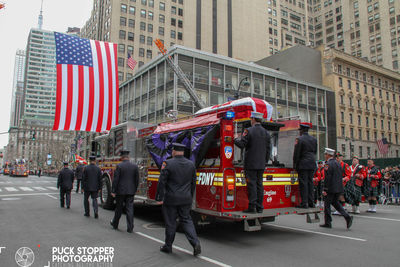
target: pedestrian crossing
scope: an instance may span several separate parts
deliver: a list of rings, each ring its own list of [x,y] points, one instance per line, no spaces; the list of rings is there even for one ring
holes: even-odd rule
[[[4,187],[0,187],[0,193],[6,193],[10,192],[14,193],[19,192],[40,192],[51,191],[55,191],[59,190],[55,187],[53,186],[31,186],[33,187],[27,186],[8,186]]]

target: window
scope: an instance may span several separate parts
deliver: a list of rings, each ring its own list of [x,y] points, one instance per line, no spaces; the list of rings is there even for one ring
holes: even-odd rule
[[[361,126],[361,117],[362,116],[358,115],[358,125]]]
[[[367,94],[367,85],[364,85],[364,94]]]
[[[153,31],[153,25],[152,24],[148,24],[148,32],[152,33]]]
[[[118,44],[118,52],[123,53],[125,52],[125,45],[123,44]]]
[[[377,128],[377,125],[376,118],[374,118],[374,128]]]
[[[127,48],[127,52],[131,54],[133,54],[134,51],[133,46],[128,45]]]
[[[135,7],[131,6],[129,8],[129,14],[135,15]]]
[[[370,131],[368,130],[367,129],[366,134],[367,141],[370,141]]]
[[[149,7],[154,7],[154,0],[149,0]]]
[[[348,88],[349,89],[351,90],[351,80],[347,80]]]
[[[354,139],[354,129],[352,128],[350,128],[350,138],[353,139]]]
[[[159,33],[160,35],[164,35],[164,27],[159,27]]]
[[[141,0],[142,5],[147,5],[147,0]]]
[[[369,127],[369,117],[366,117],[366,126]]]
[[[359,140],[362,140],[362,130],[360,129],[359,128],[358,133]]]
[[[349,114],[350,122],[350,124],[353,124],[353,115],[351,114]]]
[[[359,147],[359,157],[361,157],[362,159],[363,155],[363,149],[362,148],[364,147],[360,146]],[[361,139],[361,138],[360,137],[360,139]]]
[[[159,4],[159,9],[163,11],[165,11],[165,3],[161,2]]]
[[[153,20],[154,15],[152,11],[151,13],[149,10],[148,14],[148,18],[151,20]]]
[[[341,112],[341,122],[344,123],[344,112]]]
[[[126,18],[124,17],[120,17],[120,26],[126,26]]]
[[[121,4],[121,13],[127,13],[127,5],[125,4]]]
[[[119,33],[119,38],[121,39],[125,39],[126,37],[126,31],[122,30],[120,30]]]
[[[339,77],[339,87],[343,87],[343,82],[341,77]]]
[[[140,29],[141,31],[145,31],[146,29],[146,23],[144,22],[140,22]]]
[[[135,20],[131,19],[128,20],[128,25],[130,28],[134,28],[135,26]]]
[[[146,53],[146,58],[151,59],[152,57],[152,50],[147,50]]]
[[[177,11],[176,7],[174,6],[172,6],[171,9],[171,14],[176,15]]]
[[[172,26],[176,26],[176,19],[175,18],[171,18],[171,24]]]
[[[178,20],[178,26],[179,28],[183,28],[183,21],[182,20]]]
[[[152,37],[148,36],[147,39],[147,45],[152,45],[153,41]]]
[[[183,33],[182,32],[178,32],[178,40],[182,40],[183,38]]]
[[[120,67],[124,67],[124,58],[120,58],[119,56],[118,61],[118,66]]]
[[[176,31],[172,30],[171,31],[171,37],[172,39],[176,39]]]
[[[178,14],[179,16],[183,16],[183,9],[179,8],[178,10]]]
[[[345,134],[345,128],[343,125],[341,128],[341,136],[343,136],[344,138]]]
[[[130,41],[134,41],[134,33],[132,32],[128,32],[128,40]]]
[[[143,44],[145,43],[145,36],[144,35],[140,35],[140,43]]]
[[[165,23],[165,16],[163,15],[159,15],[159,22],[161,23]]]
[[[140,57],[144,57],[144,48],[139,48],[139,55]]]
[[[141,12],[141,16],[142,18],[146,18],[146,10],[143,10],[142,8]]]

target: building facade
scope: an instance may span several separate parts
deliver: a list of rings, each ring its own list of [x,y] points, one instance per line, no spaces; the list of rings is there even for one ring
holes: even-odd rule
[[[286,72],[298,79],[312,81],[330,88],[335,91],[335,114],[337,142],[336,149],[344,154],[346,159],[350,159],[353,154],[363,158],[370,156],[374,158],[391,157],[399,157],[400,145],[399,141],[400,93],[400,74],[367,61],[338,50],[321,46],[316,49],[300,46],[296,46],[257,62],[264,66],[274,67]],[[377,142],[385,137],[389,143],[389,153],[384,155],[379,152]]]
[[[212,105],[224,103],[228,98],[233,96],[241,80],[246,77],[250,82],[250,86],[240,86],[239,91],[240,97],[250,96],[265,99],[274,106],[273,119],[299,116],[301,120],[307,120],[312,122],[314,126],[311,133],[317,137],[319,145],[319,156],[322,157],[323,148],[329,145],[336,146],[336,127],[334,119],[334,113],[328,111],[334,110],[334,93],[325,87],[298,80],[284,73],[268,68],[223,56],[175,45],[168,53],[181,68],[194,86],[196,92],[206,105]],[[140,69],[133,78],[120,86],[120,102],[119,113],[120,123],[129,119],[154,124],[167,120],[170,113],[175,112],[177,117],[184,116],[194,113],[198,109],[189,96],[183,85],[168,65],[164,57],[157,57]],[[225,87],[228,83],[234,90],[227,91]]]
[[[364,58],[378,65],[399,72],[398,57],[400,42],[400,1],[390,0],[309,0],[312,4],[309,11],[312,15],[310,18],[310,41],[316,47],[323,44],[329,47],[343,51],[353,56]]]
[[[10,127],[14,127],[18,126],[21,117],[23,105],[23,92],[24,84],[25,62],[26,58],[25,57],[25,50],[17,50],[15,58],[14,69],[13,85],[12,92],[12,100],[10,118]]]
[[[400,131],[399,127],[400,107],[400,74],[337,50],[333,49],[324,49],[320,47],[322,58],[322,62],[323,84],[335,90],[338,145],[336,148],[346,154],[348,159],[351,155],[357,155],[362,158],[369,156],[375,158],[394,157],[398,158],[400,149],[399,137]],[[389,150],[388,154],[381,154],[378,148],[377,141],[385,137],[389,143]]]

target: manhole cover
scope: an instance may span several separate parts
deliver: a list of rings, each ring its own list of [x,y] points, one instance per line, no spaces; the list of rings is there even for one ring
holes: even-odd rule
[[[143,227],[147,229],[160,229],[164,228],[164,224],[160,223],[152,223],[148,224],[144,224]]]

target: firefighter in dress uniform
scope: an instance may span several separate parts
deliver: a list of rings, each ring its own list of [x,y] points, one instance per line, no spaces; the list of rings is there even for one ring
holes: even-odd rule
[[[65,202],[66,199],[66,203],[67,209],[70,209],[71,199],[71,191],[73,187],[74,176],[74,172],[70,169],[68,167],[68,162],[63,162],[64,167],[59,173],[57,182],[57,186],[60,190],[60,205],[63,209],[64,208]]]
[[[313,180],[314,186],[314,196],[315,202],[313,203],[316,203],[318,207],[323,207],[322,194],[323,185],[324,175],[324,162],[321,160],[319,160],[317,169],[315,172]]]
[[[179,221],[188,240],[193,248],[193,255],[196,256],[201,253],[201,248],[193,222],[190,213],[196,186],[196,169],[194,163],[188,159],[184,157],[185,145],[177,143],[173,143],[172,158],[167,160],[162,163],[160,175],[155,199],[161,204],[165,223],[165,244],[159,248],[161,252],[170,253],[172,252],[172,245],[175,237],[177,217]]]
[[[130,162],[129,159],[129,150],[121,150],[121,160],[122,162],[117,165],[114,173],[114,177],[112,185],[112,195],[116,200],[116,205],[114,217],[110,223],[113,229],[118,229],[119,221],[122,214],[123,206],[125,204],[127,227],[127,232],[132,233],[134,226],[133,219],[134,221],[134,196],[137,190],[139,182],[139,170],[137,165]]]
[[[361,201],[362,197],[362,192],[363,180],[364,180],[366,176],[365,169],[362,165],[359,164],[359,160],[357,156],[353,156],[352,164],[349,168],[351,173],[350,175],[351,179],[348,183],[347,188],[348,192],[347,192],[350,196],[351,201],[350,203],[352,206],[352,212],[356,214],[360,214],[359,205]]]
[[[245,149],[244,167],[246,178],[249,204],[248,205],[248,209],[243,212],[254,213],[257,212],[262,213],[264,208],[263,205],[264,194],[263,179],[263,175],[266,163],[268,163],[270,156],[271,137],[267,130],[261,125],[263,118],[263,114],[258,112],[251,112],[251,127],[245,129],[241,138],[236,138],[234,141],[236,146],[242,149]]]
[[[83,170],[84,169],[83,162],[84,161],[80,160],[77,167],[76,168],[75,173],[75,177],[77,182],[76,183],[77,187],[76,188],[76,193],[80,192],[79,191],[82,180]],[[83,192],[81,189],[81,193]]]
[[[348,214],[339,203],[339,196],[343,194],[342,169],[338,161],[334,157],[335,151],[329,148],[325,148],[325,155],[326,163],[324,168],[325,178],[324,183],[323,194],[325,198],[325,207],[324,211],[325,223],[320,225],[320,227],[328,228],[332,228],[331,205],[344,216],[348,230],[352,226],[353,217]]]
[[[300,136],[296,140],[293,157],[293,165],[295,169],[298,173],[299,181],[299,186],[301,198],[301,205],[296,207],[301,208],[315,207],[314,203],[313,190],[314,192],[313,183],[313,178],[316,167],[315,161],[316,163],[317,144],[317,140],[313,137],[308,134],[308,130],[312,127],[311,123],[301,123],[299,128]]]
[[[376,213],[376,210],[377,198],[379,195],[379,184],[380,180],[382,177],[381,173],[378,168],[374,165],[374,162],[370,157],[367,162],[368,166],[366,168],[366,179],[364,182],[366,183],[366,187],[368,194],[369,208],[366,212]]]
[[[85,212],[84,216],[89,217],[90,215],[89,200],[89,196],[91,197],[93,206],[94,216],[97,220],[98,216],[98,201],[97,203],[98,193],[100,192],[102,184],[101,170],[96,164],[96,156],[89,156],[90,164],[84,168],[82,178],[82,188],[84,192],[84,206]]]
[[[351,196],[352,195],[348,194],[349,188],[348,190],[347,184],[350,180],[350,174],[349,165],[343,161],[343,155],[339,152],[337,152],[336,157],[336,158],[340,165],[342,169],[342,173],[343,177],[342,181],[344,190],[344,194],[339,197],[339,201],[345,210],[346,210],[345,204],[346,202],[349,203],[353,200],[351,200]],[[335,215],[340,215],[340,214],[336,209],[333,214]]]

